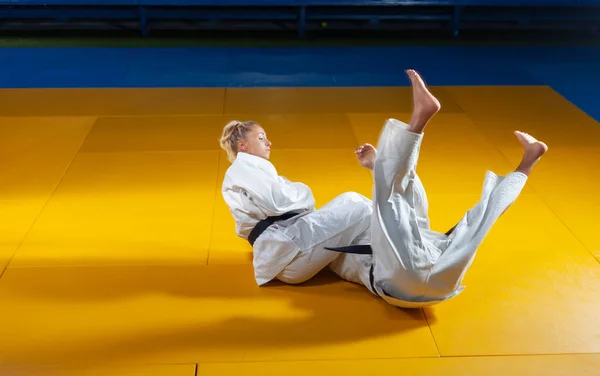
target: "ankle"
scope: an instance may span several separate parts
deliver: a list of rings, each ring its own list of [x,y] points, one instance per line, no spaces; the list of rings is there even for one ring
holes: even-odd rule
[[[515,171],[515,172],[519,172],[527,176],[530,174],[533,167],[533,164],[532,164],[528,162],[522,162],[517,168]]]
[[[413,133],[419,134],[423,132],[429,120],[425,121],[417,118],[413,118],[409,123],[407,130]]]

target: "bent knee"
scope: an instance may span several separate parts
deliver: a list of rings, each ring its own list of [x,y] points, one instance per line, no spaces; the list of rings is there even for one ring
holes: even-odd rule
[[[371,200],[364,196],[356,192],[345,192],[336,197],[334,200],[337,200],[344,204],[353,204],[355,203],[359,205],[366,205],[371,206]]]
[[[355,192],[348,192],[343,195],[346,195],[344,205],[347,205],[350,210],[360,212],[367,216],[372,214],[373,210],[373,205],[371,200],[360,194]]]
[[[373,205],[371,200],[360,194],[355,192],[346,192],[337,196],[320,209],[322,213],[335,213],[331,219],[339,219],[342,214],[344,217],[349,218],[345,223],[352,223],[361,222],[365,220],[369,220],[373,212]]]

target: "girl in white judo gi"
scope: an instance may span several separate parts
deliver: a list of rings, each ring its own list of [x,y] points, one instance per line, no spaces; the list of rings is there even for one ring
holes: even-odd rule
[[[222,186],[222,194],[236,222],[236,232],[238,236],[249,241],[253,248],[253,262],[255,279],[259,286],[275,279],[291,284],[304,283],[328,265],[337,273],[341,275],[340,266],[347,256],[325,248],[369,243],[372,203],[368,198],[353,192],[341,194],[319,209],[315,211],[315,200],[309,187],[299,182],[292,182],[279,175],[273,164],[269,161],[271,144],[264,129],[255,122],[232,121],[224,127],[220,143],[222,148],[227,151],[231,165],[226,172]],[[363,267],[350,270],[344,274],[349,281],[362,283],[352,275],[362,272],[368,279],[368,270]]]
[[[436,304],[462,292],[461,282],[474,257],[478,247],[498,218],[518,197],[533,166],[547,150],[547,146],[526,133],[514,132],[526,151],[522,161],[517,170],[504,177],[487,171],[480,201],[446,234],[430,230],[426,193],[416,172],[418,156],[425,126],[440,109],[440,103],[428,90],[417,73],[410,69],[408,73],[413,87],[414,109],[409,125],[392,118],[386,122],[378,143],[379,151],[367,143],[355,150],[360,164],[374,171],[373,205],[357,194],[345,194],[333,200],[320,215],[312,210],[314,201],[309,189],[300,183],[291,183],[278,176],[273,166],[267,162],[268,155],[252,149],[243,137],[227,137],[229,124],[225,129],[222,140],[238,139],[237,149],[227,149],[227,141],[221,143],[226,150],[245,151],[236,154],[230,153],[234,162],[227,172],[223,186],[223,194],[237,222],[238,235],[246,237],[259,218],[280,214],[289,210],[311,212],[269,226],[254,244],[255,268],[265,268],[270,264],[274,265],[271,273],[257,272],[259,284],[267,282],[267,278],[258,276],[275,275],[276,270],[283,271],[277,278],[285,282],[300,282],[306,278],[285,279],[286,268],[303,277],[312,276],[329,261],[333,270],[344,279],[361,284],[390,304],[408,309]],[[264,150],[267,154],[270,149],[262,128],[253,123],[241,123],[251,125],[247,140],[257,137],[265,144]],[[329,254],[327,250],[341,252],[339,257]],[[321,261],[317,263],[302,261],[312,259]],[[299,268],[308,268],[304,273]]]

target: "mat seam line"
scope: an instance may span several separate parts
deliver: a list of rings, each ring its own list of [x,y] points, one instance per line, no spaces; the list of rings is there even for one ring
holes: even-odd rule
[[[433,341],[436,348],[437,354],[438,352],[438,357],[443,357],[441,353],[440,349],[435,337],[430,323],[427,315],[424,309],[422,308],[421,307],[421,311],[425,319],[429,330]]]
[[[87,133],[67,166],[60,177],[60,178],[54,187],[33,221],[31,225],[19,243],[6,265],[0,273],[0,279],[12,263],[15,257],[25,241],[28,237],[50,201],[53,197],[56,191],[60,185],[65,176],[71,167],[74,161],[80,153],[80,151],[87,140],[92,130],[100,117],[98,116],[90,127]]]
[[[211,219],[210,231],[210,235],[205,265],[209,265],[212,243],[213,245],[213,230],[216,228],[215,223],[215,219],[214,221],[216,211],[217,201],[219,190],[219,178],[221,166],[222,153],[218,153],[218,157],[216,173],[215,184],[213,199],[213,207],[211,215],[212,221]]]

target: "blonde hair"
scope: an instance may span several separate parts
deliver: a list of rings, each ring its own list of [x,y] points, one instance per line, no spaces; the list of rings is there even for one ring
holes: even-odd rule
[[[222,135],[220,139],[220,144],[221,148],[225,150],[228,155],[229,161],[233,163],[236,157],[238,152],[237,145],[238,141],[244,140],[247,135],[251,130],[254,125],[257,125],[257,123],[253,121],[242,121],[234,120],[225,125],[223,129]]]

